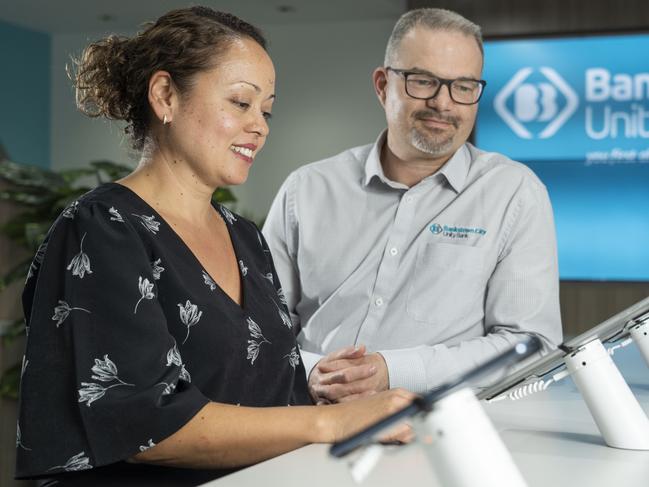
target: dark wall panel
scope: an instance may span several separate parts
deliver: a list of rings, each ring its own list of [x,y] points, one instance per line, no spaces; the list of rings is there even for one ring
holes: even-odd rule
[[[649,1],[645,0],[592,1],[584,0],[484,0],[480,1],[458,0],[409,0],[407,4],[409,9],[424,7],[436,7],[454,10],[482,26],[485,36],[541,33],[586,32],[639,29],[649,29]]]

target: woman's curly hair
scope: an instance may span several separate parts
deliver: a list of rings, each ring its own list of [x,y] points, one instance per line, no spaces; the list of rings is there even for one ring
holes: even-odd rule
[[[104,116],[110,119],[127,121],[126,133],[131,137],[134,150],[142,150],[150,125],[150,112],[147,94],[149,79],[154,72],[161,70],[169,72],[177,89],[182,94],[190,88],[194,76],[199,72],[212,69],[234,39],[251,38],[266,50],[266,41],[258,29],[233,15],[216,11],[206,7],[197,6],[168,12],[133,38],[113,35],[92,43],[86,47],[79,59],[73,59],[74,68],[70,76],[76,89],[77,108],[90,117]]]

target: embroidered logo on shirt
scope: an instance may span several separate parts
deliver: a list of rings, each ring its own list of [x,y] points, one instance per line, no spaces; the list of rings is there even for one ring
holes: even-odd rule
[[[440,235],[444,237],[455,239],[468,239],[470,235],[482,236],[486,234],[486,230],[479,227],[467,227],[457,226],[441,225],[437,223],[434,223],[430,225],[429,229],[433,235]]]

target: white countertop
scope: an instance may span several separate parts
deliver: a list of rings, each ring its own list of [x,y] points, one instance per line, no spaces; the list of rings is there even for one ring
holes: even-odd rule
[[[483,405],[510,451],[529,487],[619,486],[630,487],[649,485],[649,451],[620,450],[606,446],[585,404],[571,379],[569,377],[546,390],[516,401],[507,400]],[[205,484],[214,487],[236,486],[241,487],[309,487],[354,486],[346,461],[331,458],[328,454],[329,445],[311,445]],[[419,445],[415,444],[402,447],[389,447],[376,467],[362,485],[394,487],[407,481],[430,487],[439,485]],[[616,351],[613,358],[645,411],[649,414],[649,370],[634,344]]]

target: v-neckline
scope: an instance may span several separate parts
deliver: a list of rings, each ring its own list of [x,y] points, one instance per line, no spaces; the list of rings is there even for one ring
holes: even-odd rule
[[[247,300],[246,281],[239,263],[241,261],[236,243],[236,238],[231,229],[231,224],[229,224],[223,216],[220,207],[223,206],[219,203],[211,202],[212,206],[218,213],[222,219],[227,230],[228,234],[233,250],[235,256],[237,271],[239,275],[241,303],[236,302],[218,283],[208,271],[197,256],[168,222],[150,204],[134,191],[130,188],[117,182],[110,182],[104,184],[114,185],[124,189],[128,193],[132,195],[143,204],[161,220],[170,231],[173,236],[191,257],[197,265],[210,279],[222,296],[233,306],[242,312],[246,309]]]

